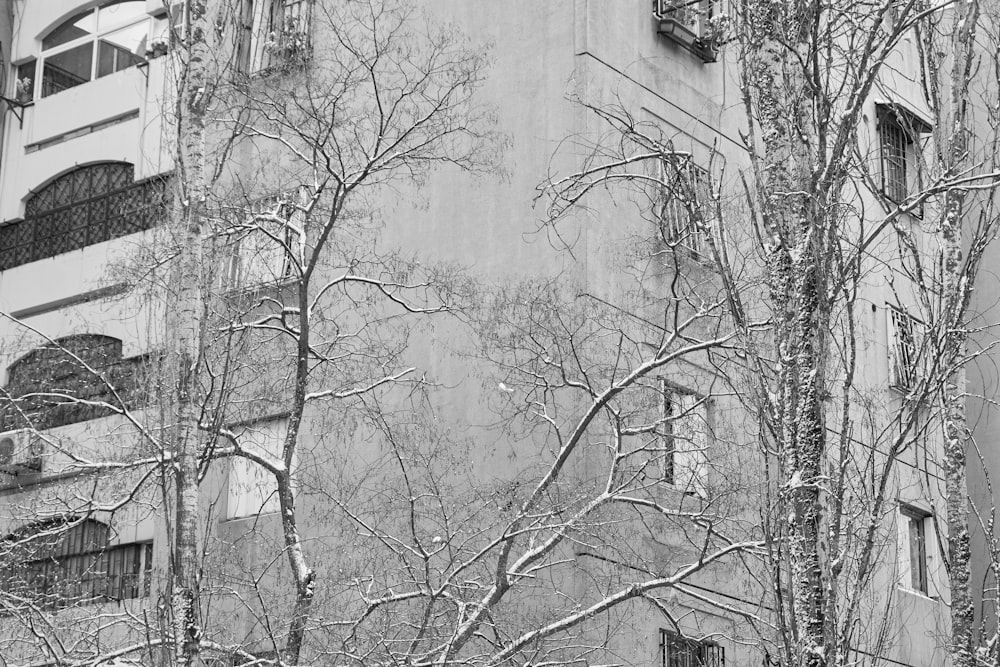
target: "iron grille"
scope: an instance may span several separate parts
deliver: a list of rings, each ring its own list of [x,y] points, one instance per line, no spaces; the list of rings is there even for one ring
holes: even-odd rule
[[[890,336],[890,380],[891,386],[906,390],[912,389],[917,380],[918,362],[918,332],[919,324],[916,319],[897,308],[888,308]]]
[[[55,182],[30,200],[24,219],[10,222],[0,227],[0,271],[152,228],[164,221],[166,208],[166,180],[158,177],[130,184],[130,175],[116,170],[109,170],[101,174],[85,173]],[[96,192],[102,193],[89,197],[79,195]],[[91,189],[104,186],[107,190]]]
[[[883,192],[888,199],[895,203],[902,203],[907,197],[907,150],[910,140],[906,131],[891,115],[885,115],[882,120],[880,127],[883,186]]]
[[[151,585],[152,544],[147,542],[109,547],[102,545],[91,551],[61,553],[50,557],[22,562],[11,568],[2,580],[3,588],[9,592],[28,599],[44,609],[59,609],[74,605],[98,603],[103,601],[131,599],[149,595]],[[71,529],[66,537],[73,538],[75,529]]]
[[[705,22],[712,12],[712,4],[707,0],[657,0],[654,12],[659,18],[669,18],[675,20],[700,38],[703,34]]]
[[[660,215],[661,231],[664,241],[671,244],[679,244],[697,255],[704,254],[707,248],[705,236],[699,225],[706,220],[711,200],[711,189],[709,176],[707,171],[685,158],[679,165],[672,161],[664,161],[662,166],[664,189]]]
[[[151,361],[145,356],[122,358],[121,342],[114,338],[90,334],[82,334],[60,339],[56,344],[35,349],[11,364],[4,398],[0,399],[0,432],[24,428],[46,429],[103,417],[113,413],[109,406],[131,407],[142,402],[147,366]],[[77,358],[102,375],[103,379],[83,366]]]
[[[697,641],[689,639],[670,631],[661,629],[659,647],[660,667],[725,667],[725,649],[721,645],[708,641]]]

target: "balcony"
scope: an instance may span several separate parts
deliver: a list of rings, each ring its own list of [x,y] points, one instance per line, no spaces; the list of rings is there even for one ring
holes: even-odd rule
[[[713,19],[714,9],[712,0],[656,0],[654,4],[654,16],[658,22],[658,33],[694,54],[707,64],[717,61],[722,23]]]
[[[147,230],[161,223],[165,219],[166,205],[166,180],[162,177],[156,177],[127,185],[119,189],[11,221],[0,226],[0,271],[48,258],[116,238]]]

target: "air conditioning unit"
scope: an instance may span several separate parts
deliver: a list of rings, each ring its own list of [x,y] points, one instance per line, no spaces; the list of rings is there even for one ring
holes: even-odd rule
[[[29,429],[21,429],[0,433],[0,472],[16,475],[21,474],[40,473],[42,469],[42,464],[44,449],[44,441],[38,434]]]

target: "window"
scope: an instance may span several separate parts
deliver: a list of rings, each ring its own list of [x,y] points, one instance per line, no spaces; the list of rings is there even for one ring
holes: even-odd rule
[[[923,510],[903,504],[900,509],[900,518],[901,532],[900,536],[901,568],[902,581],[907,588],[926,594],[929,592],[928,579],[927,525],[931,519],[931,515]]]
[[[40,96],[45,97],[144,62],[150,18],[146,13],[146,0],[115,0],[75,15],[51,31],[42,41]]]
[[[225,289],[245,289],[283,282],[296,276],[294,258],[297,254],[300,238],[297,225],[299,214],[292,202],[294,198],[293,193],[267,197],[252,204],[240,220],[236,221],[225,233],[223,253],[222,282]]]
[[[658,31],[669,39],[700,57],[705,62],[715,62],[717,53],[721,40],[721,29],[723,25],[719,20],[713,20],[713,2],[709,0],[654,0],[654,15],[659,21]]]
[[[661,425],[658,432],[662,445],[661,481],[685,493],[703,497],[707,497],[708,457],[707,453],[709,429],[706,400],[693,394],[680,392],[671,387],[665,380],[661,380]]]
[[[0,576],[4,589],[10,593],[27,598],[42,608],[55,609],[112,600],[122,600],[148,596],[151,588],[152,542],[142,542],[110,546],[108,525],[96,520],[68,518],[39,523],[7,536],[5,550],[16,564]]]
[[[280,508],[275,479],[273,474],[256,463],[244,457],[234,456],[230,458],[230,467],[228,487],[227,519],[234,519],[276,512]],[[280,458],[287,430],[287,419],[274,419],[243,426],[235,431],[241,445],[246,451]]]
[[[309,32],[312,0],[242,0],[240,7],[239,32],[237,39],[237,69],[248,74],[303,63],[310,55]]]
[[[697,165],[686,155],[677,154],[661,161],[661,177],[663,185],[663,196],[659,216],[661,237],[665,243],[682,246],[698,257],[707,251],[707,242],[702,227],[711,216],[712,197],[710,180],[708,171]]]
[[[122,162],[106,162],[79,167],[55,179],[28,197],[25,207],[25,219],[0,225],[0,271],[152,228],[164,219],[166,208],[166,181],[162,176],[133,183],[133,165]]]
[[[919,360],[922,324],[915,318],[895,307],[889,306],[887,310],[888,317],[887,322],[889,357],[889,376],[890,386],[905,391],[913,389],[918,379],[920,367]]]
[[[882,194],[890,201],[896,204],[902,204],[911,195],[919,192],[922,186],[921,179],[921,170],[922,162],[920,154],[919,135],[930,130],[925,124],[914,116],[896,107],[880,105],[878,109],[879,124],[878,128],[882,183]],[[913,211],[917,216],[922,215],[922,210],[918,209]]]
[[[113,413],[107,406],[122,407],[120,398],[128,408],[140,403],[146,356],[122,358],[122,341],[115,338],[94,334],[78,334],[59,339],[30,351],[8,366],[8,381],[0,401],[0,433],[25,428],[42,430],[103,417]],[[68,397],[64,398],[45,395],[55,391]],[[82,362],[101,375],[104,379],[85,367]]]
[[[659,667],[725,667],[725,649],[717,643],[705,640],[697,641],[685,638],[673,632],[663,629],[659,630]]]

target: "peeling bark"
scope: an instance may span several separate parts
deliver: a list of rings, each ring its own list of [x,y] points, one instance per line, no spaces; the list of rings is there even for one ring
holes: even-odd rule
[[[199,535],[199,464],[201,452],[198,424],[198,376],[202,345],[202,245],[204,207],[206,196],[205,172],[207,91],[209,52],[204,38],[207,25],[205,0],[190,0],[188,7],[185,47],[180,49],[176,112],[177,116],[176,183],[170,223],[172,232],[180,244],[171,279],[172,292],[168,304],[167,355],[165,364],[174,390],[166,422],[173,425],[171,442],[174,482],[173,548],[170,586],[174,657],[177,666],[186,667],[197,663],[201,633],[199,578],[201,551]]]

